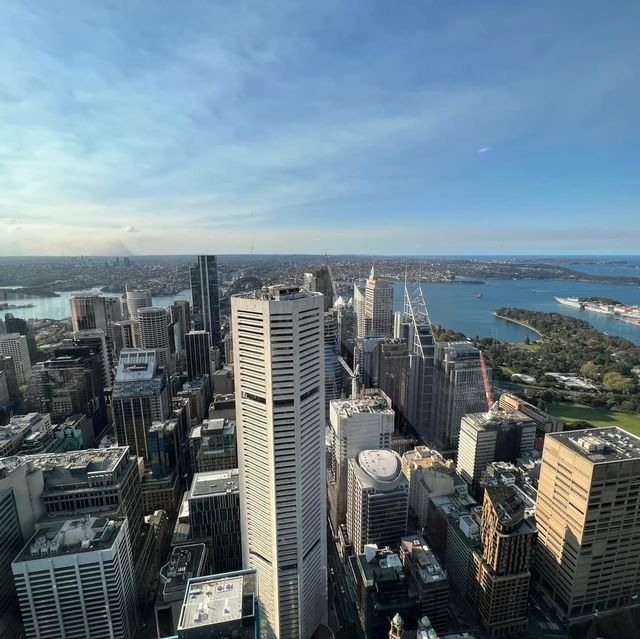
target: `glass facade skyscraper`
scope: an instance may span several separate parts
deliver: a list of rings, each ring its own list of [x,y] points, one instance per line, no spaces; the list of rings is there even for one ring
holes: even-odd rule
[[[190,276],[193,311],[193,321],[195,330],[204,330],[209,332],[212,346],[217,346],[221,340],[220,325],[220,309],[217,264],[216,256],[210,255],[202,255],[197,258],[197,263],[190,268]]]

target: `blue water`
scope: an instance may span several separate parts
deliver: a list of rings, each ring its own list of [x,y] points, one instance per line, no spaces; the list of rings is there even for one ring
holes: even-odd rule
[[[469,336],[493,337],[501,340],[515,342],[524,340],[527,335],[532,339],[537,339],[536,335],[525,328],[492,316],[496,308],[510,306],[545,312],[558,312],[588,321],[598,329],[608,334],[620,336],[640,345],[640,327],[627,324],[609,316],[560,305],[554,300],[554,296],[564,297],[573,296],[579,297],[598,296],[613,298],[628,304],[640,305],[640,287],[559,280],[488,280],[484,285],[462,284],[443,284],[429,283],[422,286],[432,322],[463,333]],[[33,303],[35,308],[11,310],[16,317],[61,319],[70,316],[69,298],[78,292],[63,292],[59,298],[26,298],[22,303]],[[174,299],[190,299],[190,291],[186,290],[175,295],[153,297],[154,305],[169,306]],[[396,308],[402,308],[403,284],[396,284],[394,292]],[[474,298],[477,293],[483,293],[483,299]]]
[[[545,312],[558,312],[588,321],[594,326],[607,334],[620,336],[640,345],[640,327],[627,324],[610,316],[572,308],[557,303],[553,297],[577,297],[600,296],[613,298],[629,304],[640,305],[640,286],[616,285],[558,280],[487,280],[485,285],[423,283],[422,288],[432,323],[462,332],[469,336],[491,337],[510,342],[523,341],[528,334],[531,339],[538,338],[535,334],[520,326],[495,317],[492,312],[499,307],[510,306]],[[394,293],[396,307],[401,308],[403,296],[403,284],[397,284]],[[477,293],[483,293],[483,299],[474,298]]]

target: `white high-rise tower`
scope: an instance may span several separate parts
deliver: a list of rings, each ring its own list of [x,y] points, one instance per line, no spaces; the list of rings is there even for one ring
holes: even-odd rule
[[[231,301],[234,349],[243,552],[244,567],[256,568],[259,581],[259,594],[264,636],[282,639],[308,639],[327,616],[325,455],[324,436],[323,300],[321,294],[305,292],[295,287],[272,287],[255,292],[233,296]]]

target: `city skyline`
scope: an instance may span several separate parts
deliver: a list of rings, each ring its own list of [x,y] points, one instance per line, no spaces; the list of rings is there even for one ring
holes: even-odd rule
[[[636,204],[640,189],[632,168],[638,164],[640,90],[634,81],[640,50],[634,31],[640,8],[630,1],[608,6],[593,2],[461,5],[411,2],[392,8],[382,3],[250,4],[242,8],[193,1],[163,8],[143,2],[117,8],[76,2],[57,7],[6,3],[0,10],[0,33],[4,43],[0,111],[4,127],[0,166],[0,254],[49,254],[230,253],[350,253],[356,248],[368,253],[400,254],[629,253],[637,248],[640,233]]]

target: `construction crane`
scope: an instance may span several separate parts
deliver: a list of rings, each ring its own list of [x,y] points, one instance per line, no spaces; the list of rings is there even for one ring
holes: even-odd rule
[[[351,399],[357,399],[359,390],[359,364],[355,366],[355,370],[352,370],[342,356],[338,355],[337,358],[339,362],[342,366],[351,380],[352,386],[352,392]]]
[[[490,412],[493,407],[494,403],[494,399],[487,368],[485,358],[483,353],[480,349],[479,354],[479,359],[485,395],[487,403],[487,407]]]

